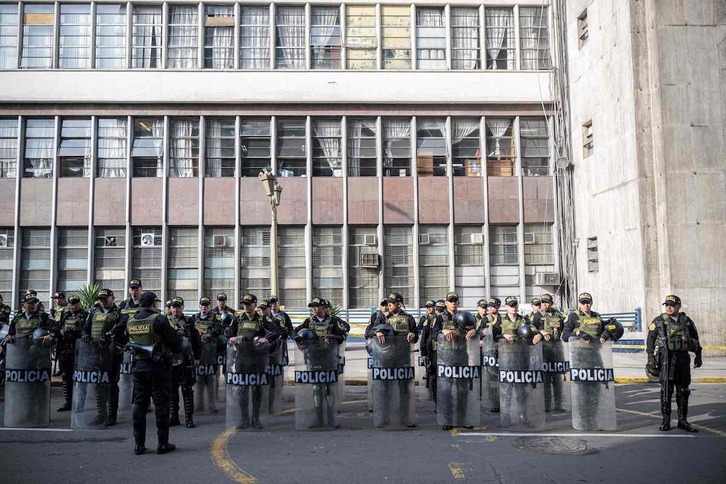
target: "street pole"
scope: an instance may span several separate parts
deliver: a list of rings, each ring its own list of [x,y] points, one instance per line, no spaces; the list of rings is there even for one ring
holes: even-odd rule
[[[271,293],[279,298],[278,273],[278,246],[277,223],[277,206],[275,202],[274,197],[270,197],[271,205],[271,212],[272,220],[270,234],[270,256],[271,270],[270,274],[271,280]]]

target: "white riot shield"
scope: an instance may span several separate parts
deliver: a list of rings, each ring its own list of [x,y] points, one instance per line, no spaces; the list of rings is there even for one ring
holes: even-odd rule
[[[488,329],[482,341],[482,377],[481,406],[483,412],[499,409],[500,402],[499,391],[499,377],[498,372],[499,368],[498,357],[498,347]]]
[[[228,428],[235,427],[242,429],[258,429],[267,424],[268,395],[269,381],[270,377],[267,371],[269,360],[269,349],[262,350],[251,341],[238,341],[237,345],[229,343],[227,350],[225,379],[226,383],[226,424]]]
[[[75,367],[73,377],[73,399],[71,419],[71,427],[75,429],[84,429],[103,428],[108,417],[108,405],[110,394],[110,382],[112,362],[112,354],[110,348],[101,348],[95,343],[85,343],[79,340],[76,345],[75,356]]]
[[[506,430],[540,431],[545,429],[544,396],[544,391],[542,367],[542,345],[529,345],[518,338],[512,345],[502,338],[498,345],[500,396],[500,415],[502,428]]]
[[[413,364],[412,352],[413,346],[406,339],[407,333],[397,333],[386,337],[386,342],[380,343],[376,337],[371,339],[373,352],[373,365],[371,371],[371,379],[367,384],[372,387],[373,397],[373,419],[375,427],[384,428],[395,428],[410,427],[415,425],[415,395],[414,391],[415,368]]]
[[[570,366],[573,428],[577,430],[590,431],[602,431],[617,430],[616,416],[614,375],[612,353],[612,342],[608,341],[602,344],[597,341],[586,342],[573,336],[568,343],[570,352]]]
[[[50,419],[50,391],[51,369],[50,349],[42,345],[40,341],[36,342],[30,337],[24,338],[16,335],[15,343],[6,344],[4,422],[5,427],[43,427],[48,426]]]
[[[119,389],[118,416],[120,418],[126,417],[130,418],[132,416],[133,400],[133,380],[132,369],[134,355],[125,351],[120,368],[118,385]]]
[[[471,341],[459,334],[451,341],[446,341],[443,333],[439,333],[437,339],[437,421],[439,425],[450,427],[465,427],[476,426],[480,424],[480,405],[481,355],[478,334]]]
[[[206,334],[201,336],[202,344],[199,362],[196,368],[195,399],[195,413],[217,413],[215,397],[215,391],[217,383],[217,345],[211,334]]]
[[[322,339],[306,342],[304,349],[298,348],[297,358],[301,361],[296,367],[294,375],[295,393],[295,424],[297,430],[331,430],[337,428],[337,410],[338,352],[337,343],[333,342],[329,344]]]
[[[567,412],[571,411],[570,369],[569,352],[566,344],[561,340],[544,340],[541,342],[543,353],[543,375],[545,407],[545,412]]]

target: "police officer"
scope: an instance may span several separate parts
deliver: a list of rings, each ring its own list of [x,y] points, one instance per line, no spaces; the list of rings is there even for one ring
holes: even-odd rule
[[[287,331],[288,335],[293,332],[293,326],[290,318],[288,314],[281,310],[279,298],[275,295],[271,295],[268,300],[270,306],[271,312],[272,317],[280,319]]]
[[[39,300],[35,295],[26,293],[22,302],[22,310],[15,316],[10,324],[7,336],[5,340],[6,343],[13,343],[15,339],[16,335],[27,338],[31,336],[36,329],[46,329],[50,330],[50,322],[47,314],[39,309]],[[43,338],[43,346],[51,346],[55,340],[54,335],[50,334]]]
[[[380,343],[385,343],[385,333],[377,328],[381,323],[387,323],[395,328],[404,324],[408,327],[407,334],[407,340],[410,344],[418,342],[419,330],[413,317],[403,310],[403,296],[399,293],[391,293],[388,297],[387,314],[383,317],[374,322],[369,324],[365,332],[366,338],[371,338],[376,337]]]
[[[218,344],[220,339],[223,338],[224,329],[217,314],[211,311],[211,300],[207,297],[201,297],[198,306],[199,311],[193,316],[195,327],[200,336],[200,341],[203,345],[210,344],[214,344],[215,352],[214,364],[215,372],[219,369],[217,363],[218,345],[226,348],[226,344]],[[209,374],[197,375],[197,377],[202,379],[205,389],[198,389],[208,392],[207,397],[210,413],[217,413],[214,396],[213,388],[216,389],[216,379],[218,374],[213,375]],[[204,361],[203,365],[209,365],[210,361]]]
[[[142,291],[142,282],[138,279],[132,279],[129,281],[128,288],[129,298],[126,299],[119,304],[118,307],[121,313],[128,318],[132,317],[134,314],[140,310],[140,299]]]
[[[227,324],[231,324],[231,320],[237,312],[236,310],[232,308],[227,305],[227,295],[224,292],[217,294],[217,304],[213,311],[215,313]],[[228,314],[230,316],[229,323],[226,323],[225,318]]]
[[[176,446],[169,443],[169,404],[171,384],[171,355],[182,351],[182,339],[169,323],[168,319],[160,311],[158,305],[160,301],[154,292],[143,292],[139,299],[140,310],[128,319],[123,336],[131,343],[143,346],[153,346],[156,350],[151,354],[141,351],[136,351],[132,369],[134,383],[133,394],[133,434],[135,442],[134,451],[137,456],[145,452],[146,429],[146,417],[150,398],[154,401],[158,441],[157,454],[164,454],[175,450]]]
[[[564,324],[564,315],[553,307],[554,300],[551,294],[542,294],[541,299],[541,308],[538,312],[530,314],[530,320],[545,340],[555,342],[561,341]],[[550,373],[545,373],[545,412],[550,412],[552,408],[552,401],[554,396],[554,410],[558,412],[564,412],[563,401],[563,380],[561,375]],[[543,358],[545,362],[556,361],[565,361],[564,348],[561,343],[550,345],[544,345],[543,350]]]
[[[487,300],[483,298],[477,301],[476,313],[474,314],[477,325],[477,329],[479,329],[486,326],[486,316],[488,313],[488,304]]]
[[[0,326],[10,323],[11,308],[4,304],[3,297],[0,293]]]
[[[578,296],[579,307],[577,311],[570,312],[567,317],[564,328],[562,338],[566,343],[573,336],[585,342],[598,341],[603,344],[608,338],[607,332],[604,330],[605,322],[602,318],[599,313],[591,310],[593,300],[591,294],[584,292]]]
[[[75,363],[75,352],[77,339],[81,337],[83,328],[88,318],[88,314],[85,310],[81,308],[79,296],[71,295],[68,299],[68,305],[65,310],[61,313],[59,321],[54,326],[53,332],[59,335],[58,346],[56,351],[62,378],[62,386],[65,403],[56,410],[60,412],[70,411],[72,407],[73,381],[73,375]]]
[[[530,322],[531,322],[534,315],[538,313],[541,309],[541,298],[536,297],[531,300],[531,313],[526,316],[526,320]]]
[[[427,388],[431,389],[436,412],[436,405],[438,392],[437,387],[437,351],[434,327],[436,323],[436,319],[447,309],[443,300],[438,300],[435,305],[434,310],[434,316],[432,322],[424,321],[422,329],[420,333],[421,335],[420,350],[423,362],[426,369]]]
[[[424,326],[425,322],[427,326],[431,326],[435,322],[436,316],[435,311],[435,307],[436,303],[432,300],[427,300],[425,306],[426,313],[421,316],[417,326],[417,330],[419,334],[423,331]]]
[[[478,314],[482,312],[481,305],[482,301],[486,304],[486,312],[485,316],[481,318],[477,329],[480,333],[482,346],[486,346],[484,351],[496,361],[498,360],[497,341],[494,340],[493,333],[493,329],[495,325],[501,326],[501,316],[498,312],[502,301],[498,298],[491,298],[487,300],[479,300],[478,305]],[[488,378],[486,391],[488,392],[489,402],[493,405],[489,411],[493,413],[499,413],[500,409],[499,404],[499,392],[498,373],[496,365],[486,368]]]
[[[50,316],[52,320],[59,321],[63,310],[67,307],[68,303],[66,300],[66,295],[62,292],[55,292],[52,298],[53,306],[51,310]]]
[[[100,307],[93,309],[88,316],[82,332],[82,339],[84,343],[96,343],[102,348],[112,348],[112,362],[109,387],[100,385],[96,386],[97,408],[98,414],[92,425],[98,425],[102,424],[106,427],[116,425],[118,406],[118,397],[119,393],[118,384],[120,376],[120,367],[123,360],[123,353],[117,354],[115,334],[118,334],[119,329],[123,324],[123,316],[114,301],[114,292],[109,289],[101,289],[98,293],[97,298],[100,302]]]
[[[702,366],[702,349],[695,324],[685,313],[681,312],[681,299],[675,295],[667,295],[664,302],[664,312],[653,320],[649,326],[647,342],[648,365],[652,371],[659,372],[661,385],[661,411],[663,419],[659,429],[663,431],[671,430],[671,403],[674,386],[676,393],[676,402],[678,409],[678,428],[691,432],[699,431],[687,421],[688,411],[688,404],[690,392],[689,387],[691,381],[689,352],[695,353],[694,369]]]
[[[25,297],[24,298],[29,296],[34,297],[39,299],[36,291],[32,289],[27,289],[23,297]],[[39,300],[37,304],[37,310],[42,313],[45,312],[44,306],[43,302]],[[22,305],[23,298],[21,298],[21,303]]]
[[[172,356],[172,376],[170,406],[170,426],[180,425],[179,412],[179,394],[180,386],[184,405],[185,423],[187,428],[194,428],[193,420],[194,406],[195,362],[201,356],[201,338],[194,324],[194,318],[183,315],[184,301],[182,297],[175,297],[170,300],[171,313],[168,318],[171,325],[183,339],[186,339],[185,350]]]

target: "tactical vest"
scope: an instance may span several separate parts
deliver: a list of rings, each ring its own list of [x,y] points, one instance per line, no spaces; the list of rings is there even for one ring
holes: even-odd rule
[[[688,318],[680,314],[677,320],[664,313],[662,317],[666,324],[666,344],[669,351],[689,351],[692,345],[690,333],[688,326]]]
[[[595,317],[591,316],[587,316],[579,315],[579,332],[584,332],[592,338],[600,338],[602,331],[602,319],[598,316]]]
[[[171,326],[176,330],[183,330],[186,335],[188,327],[185,319],[176,319],[172,316],[169,316],[168,319],[170,323]]]
[[[332,320],[327,316],[323,321],[319,321],[317,317],[310,317],[310,330],[314,332],[318,337],[321,337],[332,334],[331,333]]]
[[[502,334],[516,336],[518,327],[524,322],[523,316],[519,315],[515,315],[515,321],[511,321],[508,315],[503,317],[502,318]]]
[[[94,311],[91,328],[91,337],[93,341],[97,341],[104,335],[112,329],[117,320],[118,314],[114,311],[110,311],[104,314],[101,310]]]
[[[17,334],[24,337],[28,337],[32,334],[34,330],[38,328],[41,322],[40,313],[36,312],[30,319],[26,319],[23,315],[19,316],[16,322],[15,329]]]
[[[130,299],[125,301],[126,302],[125,306],[120,312],[124,315],[128,316],[129,319],[133,318],[141,309],[142,308],[138,306],[136,307],[129,307],[129,306],[133,301]]]
[[[53,312],[52,319],[57,322],[60,323],[63,314],[66,310],[68,306],[61,306],[63,307],[58,307],[53,309]]]
[[[67,316],[64,321],[62,328],[64,332],[72,332],[81,330],[81,325],[83,322],[81,319],[79,322],[79,316],[83,316],[81,312],[75,313],[68,311]]]
[[[543,322],[543,329],[547,332],[551,334],[555,333],[555,332],[559,333],[562,329],[562,314],[556,311],[550,312],[541,311],[540,316]]]
[[[448,311],[444,311],[441,316],[442,318],[442,329],[445,330],[456,330],[456,328],[453,322],[453,318],[449,313]]]
[[[198,331],[200,335],[204,335],[210,333],[213,326],[213,318],[207,319],[203,319],[195,318],[195,326]]]
[[[4,305],[0,309],[0,325],[9,323],[9,319],[11,312],[10,307],[5,305]]]
[[[409,332],[409,328],[406,316],[403,312],[401,312],[395,315],[391,313],[387,318],[387,322],[392,326],[395,333],[401,333],[406,334]]]
[[[499,319],[498,314],[496,315],[487,314],[486,317],[488,324],[487,322],[487,326],[490,330],[494,325],[496,325]]]
[[[155,321],[158,315],[154,313],[147,317],[139,320],[135,316],[128,321],[127,327],[129,338],[131,342],[145,346],[152,346],[159,342],[161,338],[153,330],[154,321]],[[148,356],[138,352],[135,356],[135,360],[147,360]]]
[[[248,319],[247,313],[243,313],[243,315],[239,317],[237,332],[237,337],[243,339],[247,341],[251,341],[259,332],[262,327],[262,320],[258,317],[252,320]]]

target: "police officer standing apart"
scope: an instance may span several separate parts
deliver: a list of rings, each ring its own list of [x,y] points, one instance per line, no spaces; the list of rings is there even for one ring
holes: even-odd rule
[[[201,353],[201,339],[194,323],[194,318],[183,316],[184,300],[180,297],[173,297],[171,301],[171,314],[168,318],[171,325],[183,339],[187,340],[186,350],[179,354],[175,354],[172,358],[172,380],[170,406],[170,426],[180,425],[179,412],[179,394],[180,386],[184,405],[185,423],[187,428],[193,428],[194,399],[195,369],[195,360],[199,360]]]
[[[59,335],[59,343],[56,352],[61,373],[63,394],[65,402],[62,406],[57,409],[58,412],[70,411],[72,407],[73,383],[73,375],[75,363],[75,356],[76,342],[81,336],[83,328],[88,318],[88,314],[80,305],[80,298],[75,295],[71,295],[68,299],[68,306],[62,313],[58,322],[51,331]]]
[[[691,381],[689,352],[695,352],[694,368],[702,367],[702,349],[695,324],[685,313],[681,312],[681,299],[675,295],[667,295],[664,302],[664,313],[656,317],[649,326],[647,341],[648,367],[651,372],[660,373],[661,393],[661,411],[663,419],[659,429],[663,431],[671,430],[671,403],[674,386],[676,393],[676,402],[678,409],[678,428],[691,432],[699,431],[687,421],[689,397],[690,393],[689,386]]]

